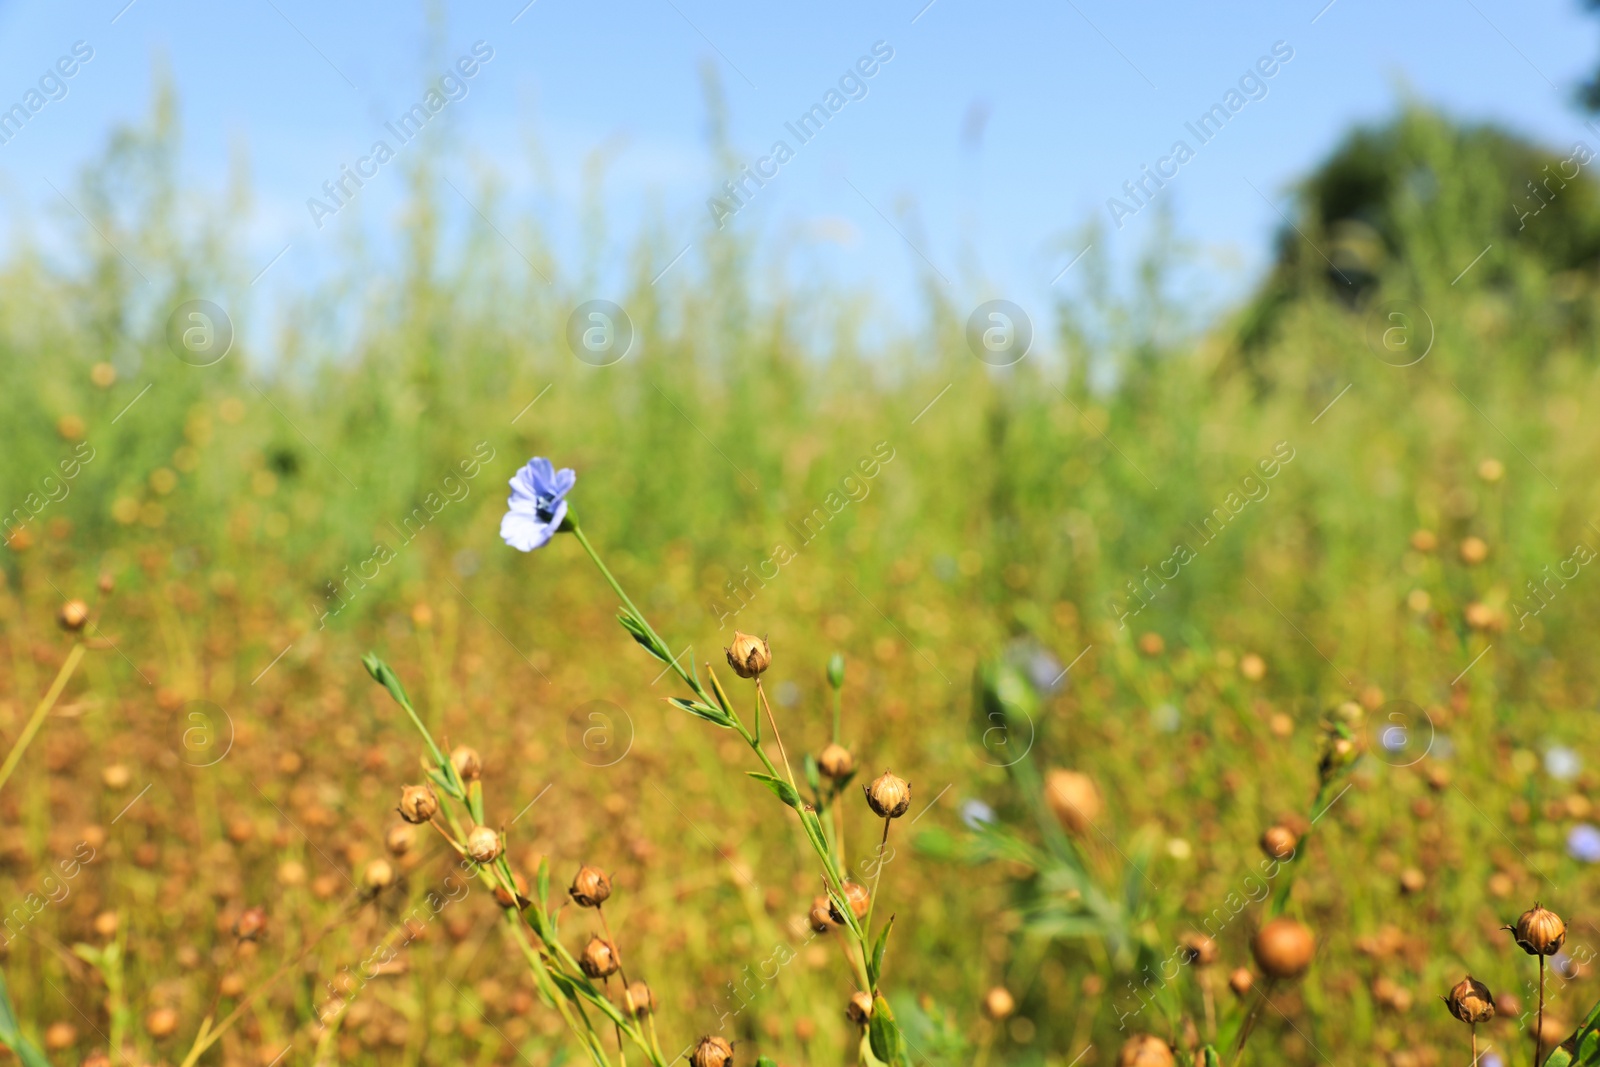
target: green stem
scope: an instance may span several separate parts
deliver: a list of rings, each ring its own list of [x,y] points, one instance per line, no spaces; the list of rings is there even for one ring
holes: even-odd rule
[[[36,707],[24,730],[12,748],[0,770],[0,788],[8,780],[61,694],[75,669],[85,653],[85,646],[80,642],[74,645],[45,696]]]

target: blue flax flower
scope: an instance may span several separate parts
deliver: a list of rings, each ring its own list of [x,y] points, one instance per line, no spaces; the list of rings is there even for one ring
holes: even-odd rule
[[[572,469],[555,470],[550,460],[542,457],[534,457],[510,479],[511,493],[507,502],[508,510],[502,520],[500,534],[503,540],[512,547],[525,553],[544,546],[562,525],[568,510],[565,496],[575,486],[576,474]]]
[[[1600,863],[1600,828],[1588,823],[1575,825],[1570,831],[1567,840],[1567,849],[1570,855],[1577,859],[1590,863]]]

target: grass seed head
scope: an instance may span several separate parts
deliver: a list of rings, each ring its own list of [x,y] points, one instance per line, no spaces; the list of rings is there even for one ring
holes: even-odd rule
[[[1535,906],[1521,915],[1516,924],[1504,928],[1513,931],[1517,944],[1529,954],[1546,956],[1553,955],[1560,950],[1565,941],[1566,927],[1561,917],[1536,902]]]
[[[592,979],[600,979],[608,977],[619,969],[618,955],[613,943],[598,936],[593,936],[585,948],[579,962],[584,973]]]
[[[89,616],[89,607],[82,599],[71,599],[64,603],[59,611],[58,620],[62,628],[70,632],[80,631],[87,623]]]
[[[863,787],[869,805],[875,814],[882,818],[891,819],[900,817],[909,809],[911,798],[911,787],[906,781],[887,771],[868,785]]]
[[[478,780],[481,776],[482,770],[481,760],[477,751],[473,748],[463,745],[455,748],[452,752],[450,757],[452,765],[463,782],[470,782]]]
[[[1462,1022],[1473,1024],[1487,1021],[1495,1015],[1495,1006],[1492,994],[1486,986],[1468,975],[1453,987],[1444,999],[1452,1015]]]
[[[747,679],[755,679],[770,667],[772,660],[770,648],[765,640],[754,636],[736,631],[731,645],[725,648],[726,660],[738,676]]]
[[[501,853],[501,843],[499,834],[491,827],[478,825],[469,833],[465,844],[468,856],[480,864],[492,863]]]
[[[599,907],[611,894],[611,880],[599,867],[584,865],[576,874],[569,890],[569,894],[575,903],[582,907]]]
[[[865,1027],[869,1022],[872,1014],[873,1002],[869,993],[858,991],[851,995],[846,1007],[846,1015],[854,1024]]]
[[[1266,974],[1274,978],[1285,979],[1299,977],[1309,966],[1315,953],[1315,940],[1308,927],[1292,919],[1280,917],[1267,922],[1253,939],[1252,950],[1257,963]]]
[[[419,824],[429,822],[439,809],[438,797],[427,783],[403,786],[401,799],[398,808],[400,814],[408,823]]]
[[[1117,1058],[1117,1067],[1172,1067],[1175,1063],[1175,1058],[1170,1046],[1160,1038],[1147,1034],[1132,1036],[1121,1048]]]
[[[733,1049],[725,1039],[716,1035],[709,1035],[701,1038],[690,1056],[691,1067],[728,1067],[733,1058]]]
[[[849,750],[840,745],[831,743],[821,751],[817,758],[817,764],[823,775],[836,782],[845,780],[854,772],[854,759]]]

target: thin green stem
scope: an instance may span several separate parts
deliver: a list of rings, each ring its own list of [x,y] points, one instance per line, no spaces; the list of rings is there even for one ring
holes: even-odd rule
[[[13,772],[61,694],[85,652],[85,646],[80,642],[74,644],[47,693],[37,706],[21,734],[0,769],[0,788],[2,788]]]

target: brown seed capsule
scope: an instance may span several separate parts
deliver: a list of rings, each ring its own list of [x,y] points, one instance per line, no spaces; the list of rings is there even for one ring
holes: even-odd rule
[[[496,884],[493,891],[496,900],[503,908],[521,908],[527,900],[528,885],[526,879],[519,873],[514,871],[512,877],[512,883],[515,890],[515,895],[502,884]]]
[[[409,852],[415,841],[415,832],[411,825],[402,823],[392,826],[386,834],[385,843],[388,850],[395,856],[401,856]]]
[[[490,827],[481,825],[475,827],[467,836],[465,844],[466,852],[469,857],[480,864],[492,863],[501,853],[501,843],[499,834]]]
[[[1248,969],[1241,967],[1231,972],[1229,979],[1230,989],[1238,996],[1243,997],[1249,993],[1253,986],[1253,976]]]
[[[720,1036],[710,1035],[701,1038],[690,1056],[691,1067],[727,1067],[732,1062],[733,1052],[731,1045]]]
[[[874,1003],[869,993],[858,991],[851,995],[846,1007],[846,1015],[854,1023],[859,1026],[866,1026],[870,1020]]]
[[[59,1021],[51,1024],[46,1030],[44,1036],[45,1047],[47,1051],[61,1051],[76,1044],[77,1038],[77,1029],[71,1024],[64,1021]]]
[[[846,901],[857,919],[864,918],[868,910],[870,899],[869,891],[858,883],[846,882],[843,887]],[[828,910],[831,920],[836,924],[842,926],[846,925],[845,918],[839,911],[836,904],[829,898]]]
[[[844,746],[829,743],[817,757],[817,764],[822,774],[831,780],[840,781],[850,776],[854,769],[853,755]]]
[[[988,991],[983,1002],[983,1012],[990,1019],[998,1022],[1010,1016],[1015,1011],[1015,1001],[1013,996],[1004,986],[995,986]]]
[[[640,1019],[655,1012],[657,1003],[653,990],[642,980],[637,980],[630,983],[625,990],[625,1007],[629,1014]]]
[[[811,928],[815,933],[827,933],[835,925],[831,916],[832,911],[830,899],[826,894],[815,897],[808,915],[808,921]]]
[[[1314,955],[1315,943],[1311,931],[1301,923],[1285,917],[1280,917],[1270,921],[1259,930],[1252,943],[1252,951],[1257,963],[1266,974],[1274,978],[1285,979],[1297,977],[1308,968]]]
[[[1293,831],[1280,825],[1270,827],[1262,833],[1259,843],[1262,850],[1270,859],[1286,860],[1294,856],[1298,841]]]
[[[1492,995],[1486,986],[1469,975],[1451,989],[1445,1000],[1450,1011],[1458,1020],[1471,1024],[1484,1022],[1494,1017],[1496,1009]]]
[[[455,748],[451,754],[451,762],[456,772],[463,782],[471,782],[477,780],[481,777],[481,760],[477,751],[471,747],[463,745]]]
[[[1489,554],[1489,547],[1483,539],[1475,536],[1469,536],[1463,540],[1459,547],[1459,555],[1463,562],[1469,565],[1475,565],[1483,562]]]
[[[728,663],[739,677],[753,680],[770,667],[772,658],[770,649],[766,641],[760,638],[736,631],[731,645],[724,648]]]
[[[58,620],[62,628],[70,632],[77,632],[85,626],[89,617],[89,609],[87,604],[79,599],[72,599],[63,604],[58,615]]]
[[[1133,1036],[1121,1047],[1117,1059],[1117,1067],[1174,1067],[1175,1058],[1170,1046],[1164,1041],[1152,1035],[1142,1034]]]
[[[911,787],[906,781],[891,773],[886,772],[871,783],[863,787],[869,805],[877,816],[888,819],[897,818],[903,815],[909,808],[911,800]]]
[[[579,962],[584,973],[592,979],[604,978],[616,972],[619,967],[617,952],[613,943],[595,935],[585,948]]]
[[[388,861],[380,858],[372,860],[365,868],[363,879],[366,888],[373,891],[379,891],[392,884],[394,877],[394,869]]]
[[[430,821],[439,809],[439,803],[436,795],[430,785],[424,784],[408,785],[403,788],[398,810],[404,820],[410,823],[421,824]]]
[[[267,923],[267,917],[264,907],[257,906],[248,909],[239,915],[233,925],[233,933],[242,941],[255,941],[264,933]]]
[[[1219,950],[1214,940],[1205,934],[1191,931],[1180,938],[1180,944],[1185,962],[1200,967],[1207,967],[1215,963],[1219,956]]]
[[[1528,954],[1550,956],[1559,951],[1565,941],[1566,929],[1564,921],[1555,913],[1543,908],[1537,901],[1535,906],[1521,915],[1515,925],[1503,928],[1513,932],[1517,944]]]
[[[1408,895],[1413,895],[1422,891],[1426,886],[1426,878],[1422,871],[1416,868],[1408,868],[1402,871],[1399,880],[1399,886],[1402,893]]]
[[[179,1015],[173,1008],[161,1007],[149,1012],[145,1019],[146,1030],[152,1038],[160,1039],[171,1036],[177,1029],[179,1022]]]
[[[569,890],[570,897],[581,907],[598,907],[611,895],[611,883],[609,877],[599,868],[585,865],[577,872]]]
[[[81,1062],[80,1067],[111,1067],[111,1060],[109,1056],[106,1052],[99,1050],[95,1050],[88,1054]]]
[[[1082,834],[1088,831],[1100,816],[1102,805],[1100,794],[1092,779],[1078,772],[1056,769],[1047,773],[1045,787],[1046,800],[1059,821],[1072,833]]]
[[[114,937],[120,924],[118,914],[112,911],[106,911],[98,914],[94,919],[93,926],[97,935],[105,939]]]

